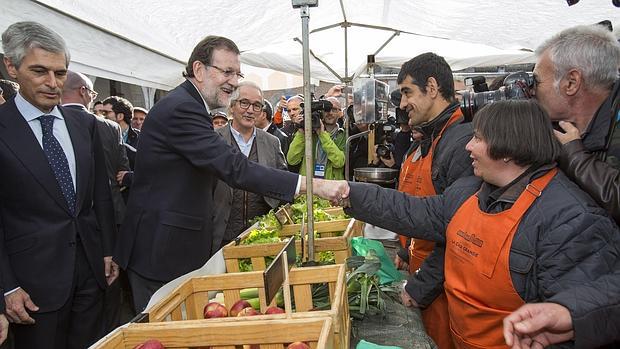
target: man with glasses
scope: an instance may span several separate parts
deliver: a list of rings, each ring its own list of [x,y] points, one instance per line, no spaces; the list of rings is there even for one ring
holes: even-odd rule
[[[249,160],[274,168],[285,170],[287,169],[285,158],[280,148],[279,140],[256,126],[256,120],[263,110],[263,95],[259,86],[251,82],[241,82],[231,97],[227,114],[232,116],[231,122],[217,131],[229,144],[239,149]],[[212,249],[214,252],[234,239],[241,233],[250,226],[250,220],[257,216],[263,215],[280,204],[280,200],[274,199],[239,189],[232,188],[220,179],[216,187],[214,197],[218,204],[214,216],[214,233]]]
[[[129,171],[129,161],[121,137],[121,128],[117,123],[106,119],[100,116],[95,116],[97,123],[97,127],[102,146],[105,159],[106,171],[109,181],[115,216],[114,224],[119,227],[123,220],[125,211],[125,203],[121,194],[121,188],[116,179],[118,171]],[[67,74],[67,78],[63,87],[62,96],[63,106],[90,114],[89,109],[97,94],[93,89],[93,83],[86,75],[69,70]],[[118,278],[107,288],[104,301],[103,318],[105,332],[109,332],[118,326],[120,322],[120,305],[121,299],[119,282]]]
[[[620,131],[618,127],[620,96],[620,81],[617,76],[620,65],[620,45],[612,33],[601,26],[575,26],[556,34],[536,49],[537,62],[534,72],[536,98],[553,122],[557,122],[563,132],[555,131],[555,135],[564,146],[559,163],[561,169],[600,205],[611,213],[616,222],[620,224]],[[573,339],[576,347],[598,347],[620,339],[620,326],[617,320],[620,316],[620,270],[597,280],[562,292],[549,299],[547,303],[526,304],[504,320],[504,332],[508,344],[515,348],[527,348],[531,345],[543,346]],[[609,347],[618,347],[616,342]],[[580,246],[585,249],[592,247]]]
[[[149,122],[144,124],[140,138],[140,150],[137,155],[135,173],[125,221],[122,228],[115,258],[128,273],[137,312],[142,311],[155,291],[164,284],[179,276],[203,266],[218,246],[214,241],[214,209],[219,204],[214,201],[213,190],[218,180],[222,180],[231,187],[249,191],[283,201],[292,201],[296,192],[305,191],[305,180],[295,174],[267,167],[251,161],[236,147],[230,145],[213,129],[210,110],[228,106],[231,97],[241,78],[239,50],[235,43],[225,37],[207,36],[193,50],[184,73],[186,80],[157,103],[149,112]],[[337,200],[336,194],[329,194],[328,187],[315,188],[315,193]],[[261,110],[262,100],[247,108]]]

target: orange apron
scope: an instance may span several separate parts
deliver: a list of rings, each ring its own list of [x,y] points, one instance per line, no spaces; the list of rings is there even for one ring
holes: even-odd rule
[[[503,327],[502,319],[525,303],[514,288],[510,274],[509,259],[512,241],[518,225],[525,213],[555,175],[558,169],[553,169],[528,185],[510,209],[496,214],[485,213],[478,208],[478,197],[475,193],[459,208],[449,224],[446,235],[445,272],[445,289],[448,301],[450,320],[450,326],[455,343],[458,348],[507,348],[502,332]]]
[[[420,148],[419,147],[410,154],[405,160],[400,173],[398,190],[419,197],[437,195],[432,180],[432,165],[434,150],[445,129],[457,121],[462,117],[462,113],[459,108],[449,119],[433,142],[427,155],[424,157],[416,158],[416,154],[419,157]],[[423,321],[428,335],[433,339],[440,349],[448,349],[453,348],[451,335],[447,330],[449,322],[447,303],[445,293],[443,293],[435,299],[431,305],[422,311]],[[435,244],[431,241],[416,239],[411,239],[411,244],[409,248],[409,272],[413,273],[418,270],[423,262],[433,250]],[[406,239],[401,235],[401,243],[404,248]]]

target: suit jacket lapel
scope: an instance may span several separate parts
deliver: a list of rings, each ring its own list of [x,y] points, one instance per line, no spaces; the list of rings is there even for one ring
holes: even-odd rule
[[[76,167],[76,212],[78,212],[88,191],[86,188],[88,184],[90,175],[89,167],[91,163],[91,151],[90,153],[91,136],[86,126],[85,128],[86,120],[80,120],[89,116],[84,114],[84,112],[76,111],[69,108],[59,107],[64,117],[74,150]]]
[[[3,110],[6,112],[0,114],[0,141],[5,143],[8,148],[13,152],[15,156],[33,176],[40,184],[47,193],[62,207],[69,213],[68,205],[61,191],[55,176],[44,153],[42,148],[28,124],[19,112],[15,105],[14,100],[10,100]]]
[[[256,130],[256,135],[255,140],[257,148],[258,162],[260,164],[264,166],[267,166],[269,153],[268,149],[267,138],[263,133],[258,130]]]

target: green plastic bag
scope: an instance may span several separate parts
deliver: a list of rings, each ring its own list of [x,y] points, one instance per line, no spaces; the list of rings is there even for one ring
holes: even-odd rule
[[[351,243],[353,255],[366,256],[370,250],[374,250],[381,263],[381,267],[377,274],[382,285],[389,284],[393,282],[402,280],[402,275],[396,268],[393,262],[388,256],[382,243],[378,241],[367,239],[363,237],[353,237]]]
[[[402,349],[401,347],[393,346],[387,346],[379,345],[363,340],[362,340],[357,344],[356,349]]]

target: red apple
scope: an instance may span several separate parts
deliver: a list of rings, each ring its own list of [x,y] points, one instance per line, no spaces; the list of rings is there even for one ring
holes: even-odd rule
[[[243,308],[238,314],[237,317],[250,316],[260,315],[260,313],[253,308],[251,307],[245,307],[247,308]]]
[[[285,310],[276,306],[272,306],[267,309],[264,314],[274,314],[285,313]]]
[[[228,312],[225,306],[217,302],[209,302],[205,307],[203,313],[205,319],[212,318],[217,318],[226,317],[228,316]]]
[[[154,339],[150,339],[134,347],[134,349],[166,349],[160,341]]]
[[[243,299],[236,302],[231,306],[230,311],[230,317],[236,317],[242,309],[249,307],[251,307],[251,304],[246,300],[243,300]]]
[[[297,341],[299,342],[294,342],[288,345],[287,348],[288,349],[311,349],[309,345],[307,343]]]

